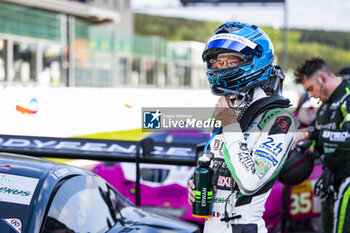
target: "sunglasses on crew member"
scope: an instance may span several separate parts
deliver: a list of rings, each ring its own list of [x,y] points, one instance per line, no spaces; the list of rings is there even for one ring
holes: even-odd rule
[[[234,67],[244,63],[244,60],[240,57],[234,54],[226,53],[222,54],[219,54],[216,59],[210,59],[209,62],[211,64],[211,68],[215,68],[216,69],[221,68],[225,68]]]

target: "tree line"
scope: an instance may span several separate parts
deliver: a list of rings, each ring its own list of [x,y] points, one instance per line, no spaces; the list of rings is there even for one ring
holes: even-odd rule
[[[298,64],[308,58],[315,57],[320,57],[328,62],[331,68],[336,73],[342,67],[346,65],[350,65],[350,32],[329,31],[315,30],[308,30],[292,29],[288,31],[288,68],[295,69]],[[188,40],[206,42],[216,28],[222,24],[222,22],[201,21],[178,18],[155,16],[143,14],[135,14],[134,23],[135,33],[145,35],[157,35],[171,41]],[[275,52],[281,63],[283,48],[283,30],[266,27],[261,27],[269,36],[274,44]]]

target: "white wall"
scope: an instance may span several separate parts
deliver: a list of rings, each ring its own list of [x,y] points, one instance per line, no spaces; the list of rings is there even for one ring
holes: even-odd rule
[[[0,88],[0,134],[11,134],[64,137],[102,132],[132,129],[141,128],[141,107],[211,107],[215,105],[217,98],[211,94],[209,90],[201,90],[147,89],[117,88],[110,89],[86,88],[57,88],[12,87],[10,88]],[[16,108],[16,105],[38,111],[34,114],[20,113]],[[29,107],[29,103],[32,98],[36,98],[38,104],[33,103]]]
[[[51,88],[29,87],[9,87],[5,88],[0,88],[0,134],[10,134],[65,137],[103,132],[141,128],[142,107],[214,107],[218,98],[219,97],[211,95],[210,90],[172,89],[157,89],[114,88],[109,89],[89,88]],[[33,110],[38,110],[35,114],[20,113],[16,108],[16,105]],[[33,103],[29,105],[30,100],[34,98],[37,100],[37,104]],[[289,93],[287,97],[295,101],[295,97]]]

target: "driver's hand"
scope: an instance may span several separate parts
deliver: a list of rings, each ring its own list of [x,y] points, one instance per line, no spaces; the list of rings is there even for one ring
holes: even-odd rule
[[[305,129],[302,129],[298,130],[298,131],[296,135],[296,139],[292,147],[293,150],[296,146],[297,146],[299,142],[306,140],[310,139],[309,138],[308,133]]]
[[[195,189],[195,186],[192,178],[190,181],[189,179],[188,185],[189,183],[188,192],[188,201],[191,206],[193,206],[191,205],[195,202],[195,198],[196,194],[192,191]],[[217,190],[216,186],[213,186],[213,192],[215,193]]]
[[[237,118],[235,110],[228,105],[228,101],[229,101],[227,96],[221,96],[215,106],[215,112],[214,116],[215,120],[221,121],[221,126],[224,127],[233,123],[235,123],[237,122]]]
[[[188,185],[189,183],[188,192],[188,201],[190,205],[195,202],[195,198],[196,194],[192,191],[195,189],[195,186],[192,178],[190,181],[189,179]]]

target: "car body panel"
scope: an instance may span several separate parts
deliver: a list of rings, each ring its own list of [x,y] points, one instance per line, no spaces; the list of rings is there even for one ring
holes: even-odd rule
[[[5,153],[0,153],[0,187],[2,194],[0,201],[0,226],[7,228],[8,232],[20,232],[24,233],[41,232],[43,224],[53,201],[67,181],[71,180],[75,177],[86,177],[93,182],[96,187],[101,187],[101,181],[105,186],[109,186],[104,180],[91,172],[78,168],[42,159],[37,159],[32,157]],[[127,203],[126,208],[121,210],[130,213],[125,214],[122,223],[115,224],[108,232],[132,232],[134,228],[136,232],[158,232],[165,229],[170,231],[193,232],[197,232],[199,228],[194,225],[170,217],[160,216],[151,212],[142,210],[138,207],[134,206],[129,202],[115,190],[114,191],[124,203]],[[18,204],[19,197],[13,197],[12,201],[6,197],[10,195],[18,195],[23,194],[19,188],[25,185],[25,182],[34,182],[31,184],[27,184],[26,190],[30,190],[30,202],[26,199],[21,199]],[[126,218],[131,215],[133,218]],[[11,186],[7,184],[11,182]],[[138,218],[134,217],[138,214]]]
[[[197,222],[203,224],[205,220],[192,217],[191,208],[187,201],[187,185],[189,180],[193,174],[194,168],[189,166],[160,165],[152,164],[140,164],[141,174],[140,185],[141,195],[141,206],[151,207],[160,207],[160,209],[184,220]],[[127,198],[134,203],[136,202],[136,197],[135,193],[136,185],[136,175],[135,165],[131,163],[118,163],[106,165],[102,163],[94,167],[92,171],[109,181],[109,183],[115,187]],[[158,178],[152,177],[153,180],[149,179],[145,174],[147,170],[151,170],[155,171],[165,178]],[[118,179],[114,179],[117,175]]]
[[[290,203],[289,208],[290,218],[292,221],[306,219],[317,218],[321,216],[321,198],[314,196],[313,189],[314,186],[320,176],[322,172],[322,167],[321,163],[317,163],[314,167],[312,172],[306,180],[301,183],[294,186],[288,187],[289,195],[289,201]]]

